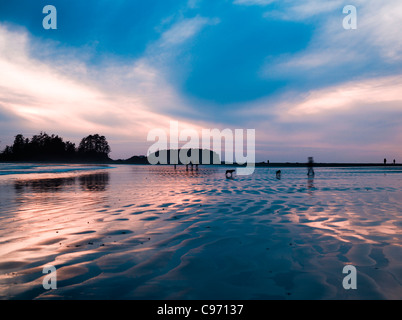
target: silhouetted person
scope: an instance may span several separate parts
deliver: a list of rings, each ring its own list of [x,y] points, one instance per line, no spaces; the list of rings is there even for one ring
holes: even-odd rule
[[[385,159],[384,157],[384,165],[386,165],[387,161],[386,157]]]
[[[393,162],[394,166],[396,164],[396,160],[394,158]]]
[[[279,171],[276,171],[276,177],[279,181],[281,178],[281,170],[277,170]]]
[[[308,165],[307,163],[308,168],[308,172],[307,175],[310,176],[314,176],[315,174],[313,167],[314,166],[314,162],[313,157],[309,157],[308,160]]]

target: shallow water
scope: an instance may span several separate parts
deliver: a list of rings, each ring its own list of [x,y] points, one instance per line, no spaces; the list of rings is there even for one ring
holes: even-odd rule
[[[402,299],[402,188],[402,168],[317,168],[315,179],[308,179],[304,168],[282,168],[282,179],[275,179],[275,169],[257,168],[254,175],[225,179],[225,167],[203,166],[198,172],[186,172],[183,167],[152,166],[118,165],[112,167],[76,166],[0,165],[0,295],[2,299],[273,299]],[[357,290],[344,290],[342,269],[347,263],[357,267]],[[57,267],[57,289],[45,290],[42,285],[43,269],[47,264]]]

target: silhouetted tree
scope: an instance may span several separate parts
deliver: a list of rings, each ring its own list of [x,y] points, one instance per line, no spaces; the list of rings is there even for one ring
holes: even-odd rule
[[[24,158],[28,151],[28,149],[29,139],[25,139],[23,135],[19,134],[15,136],[14,142],[12,146],[9,150],[15,160],[19,160],[23,158]]]
[[[76,148],[75,144],[69,141],[68,140],[65,144],[65,151],[66,155],[69,159],[73,159],[76,155]]]
[[[16,135],[12,146],[7,146],[0,155],[0,159],[4,161],[58,161],[67,159],[72,160],[76,155],[75,144],[68,141],[64,142],[62,138],[53,134],[50,136],[46,133],[42,132],[39,134],[33,136],[31,140],[25,137],[21,134]]]
[[[28,145],[29,151],[29,157],[34,160],[41,160],[39,161],[48,160],[61,160],[65,157],[66,153],[66,145],[62,138],[56,135],[52,135],[50,136],[46,133],[41,132],[39,135],[34,135]]]
[[[30,139],[26,138],[21,134],[16,135],[12,146],[6,146],[2,153],[0,151],[0,161],[80,161],[108,161],[111,159],[108,156],[111,150],[105,137],[98,134],[88,136],[82,139],[77,149],[74,143],[69,141],[65,141],[57,135],[49,135],[43,131],[34,136]]]
[[[8,160],[13,160],[12,158],[13,154],[12,147],[8,146],[6,146],[4,150],[0,155],[0,159],[3,160],[10,161]]]
[[[78,148],[78,152],[82,158],[82,156],[86,158],[101,160],[109,159],[108,155],[111,151],[111,150],[105,136],[101,136],[98,134],[90,135],[82,139]]]

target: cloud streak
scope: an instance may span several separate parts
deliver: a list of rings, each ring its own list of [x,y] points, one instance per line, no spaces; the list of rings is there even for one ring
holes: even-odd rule
[[[111,143],[114,157],[128,157],[135,153],[144,154],[149,144],[146,140],[148,131],[155,128],[168,129],[170,119],[179,121],[182,126],[198,130],[202,128],[256,128],[259,160],[304,161],[307,156],[318,155],[325,161],[376,161],[384,157],[402,157],[397,148],[402,137],[400,128],[402,98],[399,92],[402,85],[402,39],[397,31],[402,29],[402,3],[398,0],[391,0],[381,4],[373,0],[354,0],[358,10],[358,30],[344,30],[342,26],[344,0],[325,2],[316,0],[284,1],[262,0],[237,0],[218,2],[183,0],[174,4],[167,1],[160,2],[164,10],[145,3],[141,4],[124,1],[112,6],[105,3],[96,8],[104,17],[105,26],[88,7],[82,9],[90,15],[81,34],[70,18],[66,29],[61,25],[57,33],[42,33],[28,24],[13,31],[0,21],[0,129],[2,138],[19,132],[29,135],[44,130],[65,136],[69,140],[76,140],[87,134],[98,132],[107,136]],[[66,7],[60,8],[60,23],[72,15],[79,2],[74,2],[69,12]],[[89,21],[95,24],[92,31],[88,26]],[[135,22],[129,23],[131,15],[135,15]]]
[[[146,141],[147,132],[156,127],[168,128],[171,117],[161,114],[152,106],[171,104],[178,102],[173,91],[159,76],[157,70],[151,68],[142,60],[134,61],[130,66],[111,65],[93,70],[89,69],[83,74],[75,75],[74,72],[67,74],[60,72],[58,67],[38,61],[29,54],[30,43],[31,39],[27,33],[13,32],[0,25],[0,38],[2,51],[0,57],[0,104],[2,108],[0,118],[18,119],[18,125],[14,124],[13,129],[25,134],[36,133],[42,129],[71,137],[80,137],[84,135],[99,132],[109,137],[112,145],[114,141],[133,141],[132,147],[125,146],[125,150],[115,150],[115,157],[131,156],[134,151],[144,153],[144,144],[135,150],[135,142]],[[62,69],[79,70],[74,61],[70,61]],[[193,128],[196,127],[183,119],[183,124]],[[2,130],[2,135],[7,133]]]

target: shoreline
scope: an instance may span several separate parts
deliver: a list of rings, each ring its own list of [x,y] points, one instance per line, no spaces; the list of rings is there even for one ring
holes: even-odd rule
[[[118,164],[127,165],[136,165],[159,166],[172,166],[175,164],[158,164],[154,165],[147,163],[142,163],[130,162],[123,160],[112,160],[108,161],[84,161],[72,161],[74,162],[66,161],[0,161],[0,164],[30,164],[53,165],[67,164],[76,165],[120,165]],[[385,167],[389,168],[398,167],[402,167],[402,164],[396,163],[397,164],[389,163],[391,164],[375,163],[314,163],[314,167]],[[273,162],[271,163],[259,162],[254,164],[255,167],[270,167],[274,168],[281,167],[306,167],[309,165],[306,163],[290,162]],[[234,167],[244,167],[247,165],[229,164],[222,163],[220,164],[198,164],[201,166],[211,166]],[[186,166],[183,164],[177,164],[177,166]]]
[[[314,163],[313,167],[395,167],[402,166],[402,164],[388,164],[384,165],[383,163]],[[309,165],[306,163],[289,163],[285,162],[287,163],[268,163],[270,164],[262,163],[256,163],[256,167],[306,167]]]

